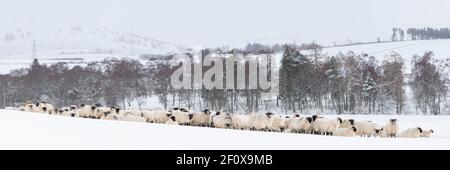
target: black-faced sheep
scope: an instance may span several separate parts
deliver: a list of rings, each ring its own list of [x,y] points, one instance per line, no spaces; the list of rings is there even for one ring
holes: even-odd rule
[[[222,112],[217,112],[212,118],[212,126],[218,128],[231,128],[232,124],[232,120],[230,115]]]
[[[432,130],[425,130],[427,131],[423,131],[420,135],[420,137],[430,138],[428,137],[430,137],[433,132],[434,134],[434,131]]]
[[[207,109],[206,109],[201,112],[197,112],[188,114],[188,117],[190,120],[191,125],[196,126],[203,126],[201,127],[209,126],[210,123],[211,111]]]
[[[390,119],[387,124],[383,127],[382,136],[383,137],[396,137],[399,128],[398,121],[397,119]]]
[[[339,126],[342,122],[342,119],[340,118],[331,119],[323,118],[319,118],[315,117],[317,118],[313,118],[313,127],[316,132],[324,135],[333,135],[333,133]],[[315,116],[317,115],[313,115],[313,117]]]
[[[348,128],[340,128],[336,129],[336,130],[333,135],[336,136],[351,137],[352,137],[356,136],[357,128],[355,127],[350,127]]]
[[[410,128],[405,130],[399,134],[399,137],[404,138],[419,138],[421,134],[423,131],[420,127],[416,127],[414,128]]]
[[[283,132],[286,128],[286,124],[285,120],[282,116],[278,115],[273,115],[269,126],[269,131],[276,132]]]
[[[373,136],[377,134],[377,129],[379,126],[375,123],[371,121],[357,121],[356,123],[355,121],[355,126],[357,129],[357,135],[361,136],[362,137],[369,137]]]
[[[172,125],[179,125],[177,121],[176,122],[176,117],[174,116],[170,116],[169,118],[165,123],[165,124]]]
[[[249,121],[250,123],[250,127],[254,130],[263,131],[268,129],[273,118],[272,116],[274,115],[273,113],[269,112],[265,114],[257,114],[255,113],[250,115]]]

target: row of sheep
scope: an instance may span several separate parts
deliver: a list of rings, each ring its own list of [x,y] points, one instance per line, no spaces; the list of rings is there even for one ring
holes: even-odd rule
[[[252,113],[245,115],[238,115],[221,112],[212,112],[207,109],[200,112],[192,112],[184,108],[174,108],[168,111],[164,110],[148,110],[144,111],[130,110],[123,110],[117,107],[105,107],[98,104],[94,105],[80,105],[79,107],[74,105],[57,109],[51,104],[44,102],[40,102],[35,104],[29,103],[22,106],[19,110],[24,111],[66,116],[108,120],[128,121],[180,125],[185,125],[246,130],[295,133],[352,137],[354,136],[369,137],[398,137],[409,138],[428,137],[435,131],[431,130],[424,130],[419,127],[415,127],[399,132],[399,127],[397,119],[391,119],[383,126],[371,121],[356,121],[352,119],[329,118],[319,115],[305,116],[301,116],[297,114],[289,116],[278,115],[270,112],[264,114]]]

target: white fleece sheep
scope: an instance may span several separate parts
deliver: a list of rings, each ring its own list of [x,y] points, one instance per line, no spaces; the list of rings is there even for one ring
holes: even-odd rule
[[[213,117],[212,123],[214,127],[219,128],[231,128],[232,124],[231,116],[228,114],[220,112],[217,112]]]
[[[108,116],[106,115],[111,114],[115,112],[110,108],[112,107],[96,107],[93,114],[95,116],[92,118],[98,119],[100,119],[104,116]]]
[[[333,135],[336,136],[351,137],[352,137],[356,136],[357,128],[355,127],[350,127],[348,128],[340,128],[336,129],[336,130]]]
[[[286,128],[286,124],[285,120],[282,116],[278,115],[273,115],[269,126],[269,130],[273,132],[283,132]]]
[[[399,137],[402,138],[419,138],[421,134],[423,131],[420,127],[416,127],[414,128],[410,128],[405,130],[399,134]]]
[[[177,122],[181,125],[190,125],[190,121],[189,114],[187,110],[179,109],[180,110],[176,109],[178,110],[173,110],[169,111],[172,115],[176,117]]]
[[[396,137],[399,128],[397,119],[390,119],[387,124],[383,127],[382,137]]]
[[[343,120],[344,121],[340,124],[339,128],[349,128],[353,126],[354,126],[355,121],[353,120],[355,119],[347,119]]]
[[[434,134],[434,131],[430,129],[430,130],[423,131],[420,135],[420,137],[430,138],[428,137],[430,137],[433,132]]]
[[[232,115],[231,117],[232,123],[232,127],[235,129],[246,130],[250,128],[249,121],[250,121],[250,117],[247,115]]]
[[[165,124],[172,125],[179,125],[177,121],[176,122],[176,117],[174,116],[170,116],[169,118],[165,123]]]
[[[377,131],[376,132],[377,127],[380,127],[377,124],[371,121],[358,121],[353,125],[356,127],[357,131],[356,134],[362,137],[370,137],[374,135],[376,135]]]
[[[332,135],[335,130],[337,129],[342,122],[342,119],[338,118],[333,119],[321,118],[313,118],[314,126],[314,130],[319,133],[325,135]]]
[[[310,127],[312,122],[312,118],[310,117],[301,117],[298,115],[294,115],[293,117],[289,118],[287,118],[287,124],[286,122],[287,127],[287,131],[293,133],[307,133],[307,132]]]
[[[54,114],[55,112],[55,107],[53,105],[46,102],[40,102],[35,105],[44,112],[50,114]]]
[[[191,125],[196,126],[203,126],[201,127],[209,126],[210,122],[211,111],[207,109],[206,109],[201,112],[197,112],[188,114],[188,117],[190,120]]]
[[[255,130],[260,130],[258,131],[266,130],[269,128],[270,124],[271,120],[272,122],[273,117],[272,117],[274,114],[270,112],[269,112],[265,114],[251,114],[250,117],[249,121],[250,123],[250,127]]]
[[[118,116],[119,119],[117,120],[123,121],[138,122],[146,122],[146,119],[145,118],[141,116],[137,116],[130,114],[123,116]]]
[[[96,117],[94,115],[95,109],[96,111],[96,106],[85,105],[81,105],[81,106],[78,110],[79,117],[88,118],[92,118]]]
[[[143,112],[144,116],[145,119],[146,117],[147,122],[152,123],[156,123],[163,124],[168,121],[170,116],[172,116],[172,115],[169,111],[163,110],[156,110],[152,111],[145,111]]]

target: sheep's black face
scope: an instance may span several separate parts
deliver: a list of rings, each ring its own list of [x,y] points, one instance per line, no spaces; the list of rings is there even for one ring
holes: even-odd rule
[[[295,114],[294,118],[295,117],[300,117],[300,115],[299,114]]]
[[[118,108],[116,108],[115,111],[117,113],[119,113],[120,109]]]
[[[107,112],[104,112],[105,117],[106,116],[112,113],[109,111],[105,111]]]
[[[176,107],[171,110],[180,110],[178,109],[180,108]]]
[[[342,121],[343,122],[341,118],[338,117],[337,119],[340,125],[341,123],[342,125]]]
[[[172,121],[176,121],[176,117],[174,116],[170,116],[170,118]]]
[[[274,115],[273,113],[269,112],[265,114],[267,115],[266,116],[269,118],[273,117],[271,116]]]
[[[85,105],[86,104],[81,104],[80,107],[84,107]]]
[[[43,111],[47,111],[47,108],[45,107],[42,108]]]
[[[215,116],[217,116],[221,114],[221,112],[216,112]]]
[[[289,116],[285,116],[285,118],[289,118]]]
[[[315,121],[317,119],[317,115],[313,115],[312,117],[312,121]]]
[[[354,133],[355,131],[356,133],[357,129],[356,127],[352,127]]]
[[[36,103],[36,106],[39,106],[40,104],[41,103]]]
[[[421,133],[424,131],[419,127],[418,126],[418,131]]]
[[[313,118],[309,117],[307,117],[306,119],[310,124],[313,120]]]
[[[172,114],[171,113],[167,113],[166,115],[167,117],[171,117]]]
[[[69,109],[74,110],[76,109],[76,107],[72,107]]]
[[[188,114],[189,121],[190,119],[191,121],[194,115],[192,114]]]
[[[205,109],[204,111],[203,109],[203,113],[207,114],[205,115],[210,115],[210,113],[211,113],[209,109]]]
[[[397,120],[398,119],[390,119],[391,124],[396,124]]]
[[[435,131],[431,130],[430,129],[431,133],[435,133],[433,132]]]
[[[69,109],[65,109],[65,111],[69,111]]]
[[[354,124],[354,119],[349,119],[350,124],[353,126]]]
[[[70,115],[71,117],[75,117],[75,113],[71,113]]]
[[[63,110],[58,110],[58,113],[62,114],[63,112]]]

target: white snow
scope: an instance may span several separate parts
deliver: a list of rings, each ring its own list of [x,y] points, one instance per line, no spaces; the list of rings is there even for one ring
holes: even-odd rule
[[[280,149],[450,149],[450,129],[448,125],[450,121],[450,116],[403,116],[381,115],[376,116],[368,115],[351,116],[347,115],[341,117],[350,117],[360,120],[368,119],[382,123],[393,117],[398,118],[401,129],[417,126],[421,126],[425,129],[432,128],[435,132],[431,138],[406,139],[366,138],[356,137],[352,138],[281,133],[243,131],[223,129],[177,126],[141,123],[99,120],[66,117],[6,110],[0,110],[0,149],[202,149],[261,149],[265,150]]]

